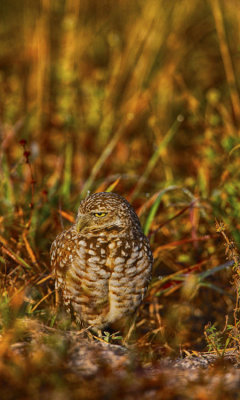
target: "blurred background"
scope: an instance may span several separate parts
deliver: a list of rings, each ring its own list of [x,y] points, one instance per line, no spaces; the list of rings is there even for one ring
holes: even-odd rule
[[[240,74],[240,9],[238,0],[180,0],[176,1],[78,0],[8,0],[0,4],[0,132],[1,138],[0,161],[1,180],[0,185],[1,241],[6,250],[1,258],[3,292],[11,296],[29,283],[33,284],[50,272],[49,247],[56,234],[73,221],[79,202],[90,191],[114,190],[128,199],[137,210],[145,231],[149,235],[155,258],[153,285],[141,315],[140,327],[155,333],[155,342],[171,346],[203,346],[203,328],[209,320],[223,326],[226,314],[232,312],[235,302],[230,269],[217,267],[225,262],[225,245],[215,228],[215,218],[225,224],[229,237],[239,243],[240,187],[239,137],[240,119],[239,80]],[[53,288],[45,283],[34,292],[36,309],[42,310],[55,302],[49,294]]]

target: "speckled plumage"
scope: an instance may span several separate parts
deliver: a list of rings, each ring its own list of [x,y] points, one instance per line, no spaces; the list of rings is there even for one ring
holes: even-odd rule
[[[148,240],[143,234],[139,220],[131,205],[122,197],[114,193],[101,192],[91,195],[81,202],[75,224],[69,229],[64,231],[56,238],[51,247],[51,261],[56,279],[56,289],[61,291],[65,305],[69,311],[73,312],[77,320],[85,326],[90,326],[100,329],[119,320],[128,315],[132,315],[143,300],[151,276],[152,262],[152,255]]]

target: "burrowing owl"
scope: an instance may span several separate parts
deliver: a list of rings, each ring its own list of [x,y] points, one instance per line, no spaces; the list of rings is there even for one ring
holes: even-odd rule
[[[131,205],[119,194],[103,192],[91,195],[80,203],[75,224],[69,229],[64,231],[56,238],[51,247],[51,261],[56,279],[56,290],[60,289],[67,310],[72,312],[77,320],[85,326],[90,326],[101,329],[120,320],[125,316],[133,314],[142,301],[150,279],[153,259],[148,240],[144,235],[138,218]]]

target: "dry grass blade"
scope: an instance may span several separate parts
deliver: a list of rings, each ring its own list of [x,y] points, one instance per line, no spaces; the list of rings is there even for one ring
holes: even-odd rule
[[[37,269],[41,270],[41,269],[38,264],[37,261],[36,257],[31,247],[27,238],[27,234],[25,231],[22,236],[23,236],[23,240],[27,251],[32,262],[37,268]]]
[[[237,150],[240,148],[240,144],[239,144],[235,146],[234,146],[229,153],[229,157]]]
[[[33,268],[24,260],[18,255],[17,254],[13,252],[13,250],[8,247],[4,245],[2,247],[3,253],[5,253],[17,263],[26,268],[30,270]]]
[[[126,127],[128,123],[127,119],[120,127],[108,144],[93,167],[90,175],[84,185],[81,193],[81,197],[84,198],[89,190],[91,188],[96,176],[106,160],[110,155],[123,134],[124,134]]]
[[[75,222],[75,220],[74,216],[64,211],[60,210],[58,210],[59,214],[64,218],[70,222],[73,223]]]
[[[36,282],[37,285],[40,285],[50,279],[54,278],[53,274],[50,274],[45,277]]]
[[[170,242],[164,245],[162,245],[156,248],[154,252],[154,258],[156,258],[162,250],[171,249],[181,246],[187,243],[191,243],[201,241],[206,241],[212,238],[211,236],[207,235],[206,235],[202,237],[193,238],[195,239],[189,238],[180,240],[172,242]]]
[[[35,306],[31,309],[31,313],[32,313],[38,308],[40,304],[44,302],[47,298],[55,292],[55,290],[53,290],[48,293],[42,298],[41,298],[39,302],[38,301],[36,305],[35,303]]]
[[[7,246],[8,244],[7,240],[2,236],[0,234],[0,241],[3,245]]]
[[[142,215],[143,215],[146,210],[151,207],[156,200],[159,195],[159,192],[155,193],[151,196],[151,198],[144,202],[142,206],[137,210],[137,214],[140,218],[141,216]]]
[[[223,11],[220,6],[219,0],[209,0],[211,5],[213,14],[215,21],[218,36],[219,40],[219,44],[226,75],[229,86],[232,104],[235,116],[239,125],[240,121],[240,103],[235,74],[227,40],[224,24]]]
[[[130,200],[133,200],[138,194],[142,188],[159,159],[169,143],[177,132],[179,127],[183,121],[184,118],[180,115],[179,115],[172,125],[171,127],[164,137],[151,158],[149,161],[143,174],[139,180],[131,196]]]
[[[117,186],[120,181],[121,177],[118,177],[111,185],[107,187],[106,192],[112,192]]]
[[[156,229],[153,230],[149,235],[150,237],[155,234],[163,227],[173,221],[177,218],[179,217],[192,207],[195,202],[195,199],[194,201],[175,214],[175,215],[164,222],[160,224],[159,225]]]
[[[189,267],[184,268],[174,273],[167,276],[163,277],[159,280],[157,280],[151,284],[151,286],[150,290],[154,289],[154,290],[160,286],[161,286],[170,281],[181,280],[183,279],[182,276],[188,274],[189,274],[194,271],[199,270],[207,263],[207,260],[205,260],[198,263]]]

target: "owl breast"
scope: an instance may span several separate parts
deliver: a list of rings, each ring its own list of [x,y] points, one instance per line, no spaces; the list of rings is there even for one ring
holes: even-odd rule
[[[112,273],[109,282],[109,302],[110,306],[108,316],[108,323],[112,323],[126,315],[132,314],[140,304],[146,292],[151,271],[150,258],[148,252],[148,248],[147,244],[142,236],[128,241],[120,238],[110,244],[112,248],[109,254],[109,263],[111,266]]]
[[[103,235],[87,237],[81,235],[72,228],[58,236],[54,242],[51,249],[52,261],[56,277],[56,288],[61,290],[64,302],[68,310],[73,312],[77,320],[85,325],[96,327],[100,329],[119,320],[123,317],[132,314],[140,304],[146,292],[151,273],[152,259],[151,251],[147,240],[143,234],[134,232],[129,232],[111,237]]]

